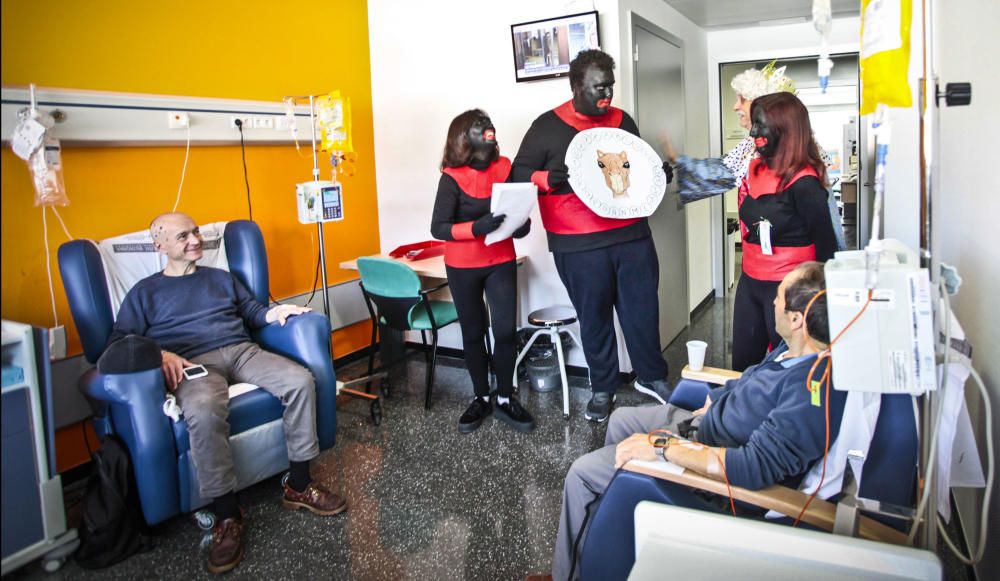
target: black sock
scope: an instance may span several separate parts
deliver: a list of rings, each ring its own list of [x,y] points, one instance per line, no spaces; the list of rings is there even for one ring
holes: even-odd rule
[[[213,510],[216,516],[217,523],[229,518],[240,518],[241,516],[239,505],[235,492],[232,491],[220,497],[215,498],[213,502]]]
[[[298,492],[303,492],[312,481],[309,470],[309,461],[300,462],[292,461],[290,465],[288,484],[291,488]]]

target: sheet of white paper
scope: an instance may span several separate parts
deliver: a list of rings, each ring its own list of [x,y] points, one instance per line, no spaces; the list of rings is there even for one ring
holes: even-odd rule
[[[521,227],[528,219],[537,202],[537,186],[531,183],[497,183],[493,185],[491,197],[491,213],[496,214],[503,214],[507,217],[498,229],[488,234],[485,239],[485,244],[490,245],[509,238],[513,235],[514,231]]]
[[[683,467],[672,462],[657,460],[652,461],[636,460],[631,460],[629,464],[640,466],[649,469],[665,473],[678,475],[683,474],[684,470]]]

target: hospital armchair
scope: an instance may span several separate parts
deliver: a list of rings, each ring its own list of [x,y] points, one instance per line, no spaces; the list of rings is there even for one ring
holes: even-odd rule
[[[687,470],[678,475],[649,470],[633,463],[619,470],[596,505],[590,508],[589,529],[580,550],[580,571],[582,580],[614,580],[627,578],[635,560],[634,510],[641,501],[649,501],[720,513],[719,505],[708,501],[703,492],[711,492],[726,498],[728,494],[726,484]],[[914,506],[916,491],[917,462],[919,450],[912,398],[908,395],[884,395],[869,452],[864,461],[863,478],[858,497],[906,507]],[[808,495],[793,489],[776,485],[755,491],[732,486],[732,493],[738,507],[747,505],[797,516],[808,499]],[[691,410],[702,407],[712,383],[719,384],[740,374],[734,372],[707,368],[701,372],[691,372],[686,369],[669,402]],[[863,510],[858,529],[858,537],[902,545],[905,540],[903,529],[907,521],[876,515],[865,516]],[[834,530],[836,502],[813,499],[799,526],[828,531]],[[793,524],[791,517],[774,520],[776,526]]]
[[[149,525],[162,522],[180,513],[188,513],[208,503],[210,499],[201,499],[184,419],[175,422],[163,412],[166,393],[163,375],[159,369],[131,373],[102,375],[93,367],[81,377],[78,384],[94,408],[93,426],[101,438],[114,434],[122,439],[130,452],[144,517]],[[230,389],[230,436],[239,490],[287,469],[288,461],[282,423],[283,408],[279,400],[260,388],[237,395]],[[328,319],[316,312],[290,317],[284,326],[274,323],[251,333],[253,340],[266,349],[296,361],[311,370],[316,382],[316,421],[320,449],[334,446],[336,427],[336,381],[330,353],[330,325]],[[104,350],[113,325],[113,311],[102,257],[93,241],[76,240],[62,245],[58,252],[59,265],[71,311],[81,339],[86,359],[94,364]],[[269,304],[267,257],[260,228],[251,221],[240,220],[227,223],[223,237],[230,270],[259,302]]]

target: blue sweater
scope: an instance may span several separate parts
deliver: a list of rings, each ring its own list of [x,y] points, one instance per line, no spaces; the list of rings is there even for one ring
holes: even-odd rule
[[[788,348],[782,344],[757,365],[747,369],[739,379],[731,380],[723,387],[709,392],[712,403],[698,430],[698,440],[708,445],[726,447],[726,473],[731,484],[755,490],[778,483],[795,488],[814,462],[822,459],[825,440],[825,387],[820,390],[819,406],[814,405],[806,384],[809,371],[816,359],[816,354],[775,361]],[[830,386],[830,445],[839,431],[847,392],[838,391]],[[814,374],[814,380],[819,381],[828,362],[822,362]]]
[[[230,272],[208,267],[198,267],[192,274],[174,277],[156,273],[138,282],[127,294],[122,304],[108,344],[130,334],[143,336],[155,341],[161,348],[189,359],[218,348],[251,340],[246,327],[259,328],[267,325],[266,316],[269,307],[257,301]]]

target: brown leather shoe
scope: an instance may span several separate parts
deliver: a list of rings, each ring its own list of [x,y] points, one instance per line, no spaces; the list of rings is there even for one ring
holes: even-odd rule
[[[553,581],[553,578],[551,574],[533,574],[535,575],[530,575],[525,578],[525,581]]]
[[[213,529],[212,545],[209,553],[207,567],[208,572],[218,574],[226,572],[236,567],[241,561],[244,555],[243,524],[242,520],[237,518],[230,518],[217,523]]]
[[[326,516],[334,515],[343,512],[347,507],[346,501],[340,496],[331,492],[321,485],[312,481],[303,492],[297,492],[286,483],[284,487],[284,496],[282,504],[283,508],[294,510],[304,508],[316,514]]]

